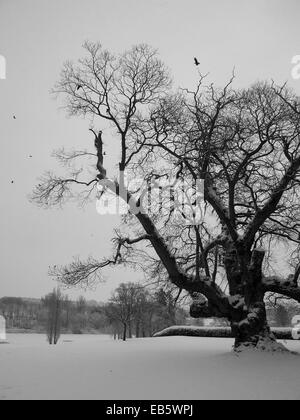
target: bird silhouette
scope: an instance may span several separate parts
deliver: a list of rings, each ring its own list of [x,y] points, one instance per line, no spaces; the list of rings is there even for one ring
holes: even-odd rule
[[[199,67],[200,63],[196,57],[194,57],[194,62],[197,67],[198,65]]]
[[[77,85],[77,90],[76,88],[77,91],[82,88],[82,85]]]
[[[12,179],[11,184],[14,184],[14,181]]]
[[[34,156],[30,155],[29,154],[29,158],[32,158]]]
[[[13,119],[16,120],[16,116],[14,114]]]

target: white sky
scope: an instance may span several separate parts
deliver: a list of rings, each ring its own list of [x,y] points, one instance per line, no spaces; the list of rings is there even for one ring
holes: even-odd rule
[[[210,71],[212,79],[219,85],[227,81],[235,65],[237,76],[236,86],[247,86],[259,79],[273,79],[279,83],[287,81],[300,95],[300,80],[295,81],[291,79],[292,57],[300,54],[299,32],[300,4],[298,0],[120,0],[0,0],[0,54],[7,59],[7,80],[0,80],[0,138],[1,142],[0,165],[1,211],[0,226],[0,296],[22,296],[39,297],[52,289],[54,284],[47,276],[48,266],[68,263],[75,256],[110,256],[110,237],[119,220],[115,217],[100,217],[92,204],[83,211],[70,204],[63,210],[42,210],[29,203],[27,197],[41,172],[56,166],[50,152],[59,146],[84,148],[92,140],[88,132],[89,122],[81,119],[67,119],[56,101],[50,96],[49,91],[58,78],[63,62],[67,59],[78,59],[82,54],[81,45],[87,39],[101,42],[104,47],[119,53],[135,44],[145,42],[159,49],[162,58],[171,69],[176,82],[183,87],[192,87],[197,75],[192,58],[197,55],[204,72]],[[142,274],[128,272],[125,276],[122,270],[111,270],[107,283],[88,293],[86,298],[106,300],[120,279],[138,280]]]

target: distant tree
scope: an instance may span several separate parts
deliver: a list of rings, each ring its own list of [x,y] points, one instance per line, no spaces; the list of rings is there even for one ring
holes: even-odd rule
[[[70,325],[70,321],[72,306],[72,302],[70,301],[68,296],[67,295],[64,299],[62,307],[63,307],[65,317],[64,315],[64,318],[63,323],[65,328],[68,330]]]
[[[60,337],[61,331],[61,321],[63,301],[63,297],[59,289],[55,289],[52,293],[47,295],[43,300],[43,302],[47,309],[47,313],[46,332],[48,341],[50,345],[54,344],[55,346],[58,342]]]
[[[165,290],[161,288],[155,295],[158,303],[160,306],[162,315],[170,325],[175,325],[176,323],[176,303],[177,305],[176,297],[174,297],[172,292],[170,289],[166,290]]]
[[[142,336],[145,337],[146,335],[147,324],[152,321],[152,305],[151,296],[149,292],[145,289],[140,289],[140,292],[137,297],[136,301],[134,318],[135,330],[135,337],[138,338]]]
[[[122,307],[118,304],[111,302],[105,306],[105,314],[111,326],[112,326],[114,338],[118,337],[119,338],[121,333],[120,332],[122,329],[123,333],[123,341],[126,341],[127,335],[127,319],[125,315],[122,311]]]
[[[77,303],[77,309],[79,313],[84,313],[86,311],[87,305],[86,299],[82,296],[81,295],[78,299],[76,305]]]
[[[126,337],[132,338],[132,323],[136,316],[141,300],[141,288],[139,285],[132,283],[122,283],[115,291],[112,296],[109,303],[106,307],[106,314],[108,318],[114,323],[121,323],[123,330],[123,341],[126,341]]]

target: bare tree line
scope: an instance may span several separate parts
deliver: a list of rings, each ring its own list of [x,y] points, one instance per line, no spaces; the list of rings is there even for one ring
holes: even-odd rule
[[[24,331],[41,333],[46,332],[49,344],[57,344],[61,334],[75,334],[94,333],[111,334],[116,338],[125,339],[135,337],[148,337],[160,330],[169,326],[179,324],[185,324],[188,316],[187,312],[177,302],[171,290],[161,288],[156,292],[152,292],[135,283],[126,283],[119,286],[113,293],[109,302],[100,304],[87,302],[84,297],[80,296],[76,302],[72,301],[57,288],[40,300],[36,299],[31,301],[19,298],[6,298],[0,299],[0,312],[5,318],[7,322],[7,328],[11,331]]]
[[[149,291],[140,285],[132,283],[123,283],[116,289],[111,298],[109,303],[105,307],[105,313],[112,326],[115,338],[120,336],[124,341],[128,338],[137,337],[135,338],[152,336],[156,332],[168,326],[181,324],[185,324],[187,320],[187,315],[183,308],[178,305],[171,291],[160,288],[157,292],[151,294]]]

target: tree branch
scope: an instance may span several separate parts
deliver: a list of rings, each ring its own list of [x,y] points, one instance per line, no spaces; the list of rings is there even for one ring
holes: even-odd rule
[[[291,298],[300,303],[300,288],[297,283],[298,277],[295,280],[295,275],[290,275],[287,279],[283,279],[278,277],[263,277],[263,285],[265,293],[271,292],[279,294]]]
[[[247,245],[251,245],[258,230],[265,222],[275,211],[284,193],[291,182],[295,179],[296,175],[300,168],[300,155],[290,165],[279,183],[273,191],[269,199],[263,208],[258,210],[253,220],[248,227],[245,233],[244,238]]]

